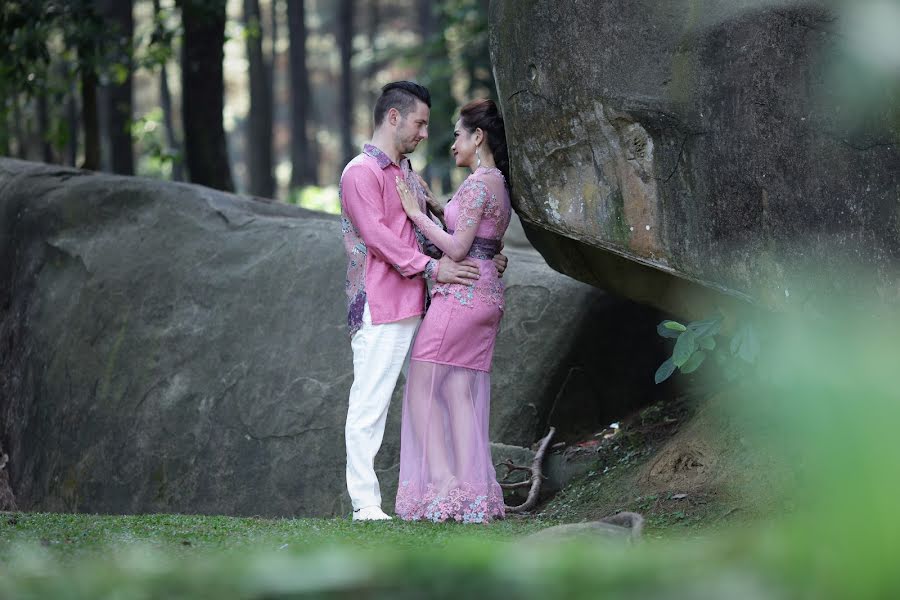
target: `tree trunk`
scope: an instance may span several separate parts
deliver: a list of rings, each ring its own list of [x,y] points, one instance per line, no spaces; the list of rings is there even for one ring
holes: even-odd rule
[[[339,99],[339,117],[341,141],[341,149],[345,163],[349,162],[357,152],[353,143],[353,104],[352,85],[353,81],[352,64],[353,16],[354,0],[340,0],[337,22],[337,41],[339,48],[341,69]]]
[[[71,81],[66,103],[66,117],[68,132],[68,141],[66,153],[67,160],[66,163],[70,166],[76,166],[79,143],[79,137],[78,106],[77,100],[78,92],[76,83]]]
[[[46,163],[51,163],[55,162],[53,151],[49,138],[50,121],[46,90],[41,90],[36,99],[37,105],[36,109],[37,111],[38,137],[41,150],[41,160]]]
[[[290,187],[294,188],[317,183],[316,163],[308,135],[308,120],[311,111],[309,77],[306,60],[306,33],[304,0],[288,0],[287,7],[288,11],[289,47],[291,114],[291,148],[290,153],[292,169]]]
[[[82,68],[81,72],[82,120],[84,132],[84,158],[81,168],[92,170],[99,170],[101,149],[100,148],[99,122],[97,102],[97,76],[91,69]]]
[[[175,181],[184,181],[184,175],[183,160],[184,162],[183,150],[176,134],[174,125],[172,97],[168,82],[167,65],[163,62],[160,66],[159,83],[159,92],[160,104],[163,115],[163,123],[166,140],[167,151],[173,155],[171,179]],[[154,20],[161,11],[160,0],[153,0]]]
[[[102,0],[99,4],[99,12],[111,33],[115,36],[118,60],[123,61],[126,70],[124,81],[111,81],[103,93],[104,107],[104,115],[106,119],[106,137],[108,144],[110,170],[114,173],[126,175],[134,175],[134,156],[131,131],[133,112],[132,58],[134,29],[133,8],[133,0]]]
[[[13,137],[16,142],[16,157],[20,159],[27,159],[27,141],[24,128],[19,95],[17,94],[12,97],[12,123]]]
[[[373,53],[373,57],[367,68],[366,79],[368,84],[369,94],[368,107],[374,108],[375,103],[380,95],[380,90],[376,84],[376,78],[380,65],[377,59],[377,39],[380,21],[380,11],[379,0],[369,0],[368,31],[369,45]]]
[[[270,24],[269,41],[270,43],[268,61],[268,65],[270,70],[270,80],[274,88],[274,71],[277,60],[278,51],[277,46],[279,31],[278,6],[281,0],[270,0],[270,12],[269,10]]]
[[[183,129],[185,134],[186,163],[191,182],[226,191],[234,190],[229,163],[223,120],[224,88],[223,67],[226,14],[224,0],[180,0],[184,33],[182,48]]]
[[[430,132],[426,151],[427,161],[424,177],[431,184],[435,179],[439,179],[441,191],[447,192],[452,186],[451,171],[454,167],[450,157],[449,149],[453,142],[453,126],[451,119],[457,108],[452,93],[450,84],[452,77],[448,48],[443,33],[445,20],[440,8],[425,0],[419,0],[419,22],[421,34],[426,51],[423,55],[423,72],[427,73],[426,80],[431,93],[432,107],[429,128]]]
[[[10,156],[10,139],[9,116],[5,110],[0,112],[0,155],[6,157]]]
[[[277,166],[280,162],[280,147],[277,142],[279,138],[278,132],[283,126],[283,112],[281,108],[279,95],[282,88],[284,77],[279,59],[279,50],[278,45],[281,29],[279,9],[282,0],[269,0],[269,48],[266,60],[269,87],[270,107],[272,122],[271,132],[272,138],[272,160],[273,168],[277,171]],[[274,192],[273,197],[277,198],[279,194],[279,182],[277,177],[273,177]]]
[[[251,195],[269,198],[274,196],[274,181],[272,173],[272,90],[267,67],[263,52],[263,30],[258,0],[244,0],[244,18],[247,29],[246,41],[249,64],[250,94],[250,108],[246,128],[247,138],[246,153],[249,175],[249,183],[248,190]]]
[[[109,90],[108,86],[103,84],[98,75],[98,83],[96,91],[97,95],[96,99],[99,130],[98,130],[100,154],[100,162],[97,170],[105,172],[112,172],[111,160],[112,156],[110,144],[110,109]]]
[[[168,75],[166,66],[163,64],[160,68],[159,82],[160,84],[160,102],[163,115],[163,121],[167,147],[169,152],[173,154],[171,178],[175,181],[184,181],[184,162],[185,158],[181,144],[177,137],[174,126],[172,103],[171,94],[168,83]]]

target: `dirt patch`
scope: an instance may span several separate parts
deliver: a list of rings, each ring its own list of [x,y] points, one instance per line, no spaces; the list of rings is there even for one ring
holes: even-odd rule
[[[698,439],[675,439],[664,447],[655,457],[651,459],[648,466],[638,478],[638,483],[647,488],[659,490],[675,490],[686,492],[704,488],[712,482],[716,473],[717,460],[714,452],[708,443]]]
[[[668,402],[655,404],[623,420],[619,432],[613,437],[603,439],[587,457],[584,447],[579,450],[577,460],[592,460],[590,472],[570,484],[543,506],[541,516],[565,522],[595,520],[620,511],[631,511],[643,514],[647,520],[647,532],[651,537],[665,535],[667,531],[698,530],[758,517],[778,509],[763,496],[776,487],[769,476],[772,466],[760,463],[743,439],[742,424],[721,417],[717,397],[682,397]]]

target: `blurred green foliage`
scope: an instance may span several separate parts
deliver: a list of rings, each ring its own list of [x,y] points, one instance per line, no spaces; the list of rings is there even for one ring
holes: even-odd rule
[[[287,202],[296,205],[312,210],[324,212],[331,214],[340,214],[341,210],[337,186],[306,186],[302,188],[293,188],[290,192]]]
[[[136,119],[132,122],[131,133],[132,137],[142,150],[139,156],[138,173],[145,176],[171,179],[174,164],[184,162],[181,152],[171,149],[166,142],[163,126],[163,112],[161,108],[157,107],[143,116]]]
[[[124,81],[121,71],[129,64],[132,51],[132,41],[121,37],[98,14],[92,0],[72,0],[65,2],[50,0],[32,0],[28,2],[11,1],[0,4],[0,42],[8,50],[0,55],[0,91],[7,97],[20,93],[29,98],[39,93],[45,93],[51,76],[50,67],[53,59],[60,55],[72,62],[72,68],[67,74],[72,77],[84,70],[90,70],[98,74],[101,80]]]

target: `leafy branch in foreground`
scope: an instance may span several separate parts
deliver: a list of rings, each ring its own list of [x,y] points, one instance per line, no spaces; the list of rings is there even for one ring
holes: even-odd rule
[[[655,382],[659,384],[669,378],[677,369],[685,375],[697,370],[710,355],[714,356],[717,363],[723,370],[723,375],[727,381],[732,381],[742,374],[747,366],[755,364],[760,350],[759,338],[753,325],[748,322],[737,328],[729,343],[725,345],[721,331],[723,317],[720,315],[713,318],[691,322],[686,325],[674,320],[664,320],[657,325],[657,332],[662,337],[676,340],[672,356],[661,364],[654,376]]]

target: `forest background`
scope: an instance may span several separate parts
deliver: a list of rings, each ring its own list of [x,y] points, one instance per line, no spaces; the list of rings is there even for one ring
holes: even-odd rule
[[[6,52],[0,59],[0,155],[116,173],[194,182],[219,189],[290,202],[314,209],[338,212],[337,183],[344,164],[357,153],[372,131],[371,109],[383,84],[409,78],[427,86],[433,95],[429,138],[412,157],[415,166],[444,195],[465,176],[454,172],[450,154],[454,116],[460,106],[472,98],[495,96],[487,39],[487,0],[31,0],[4,2],[0,12],[0,35]]]

